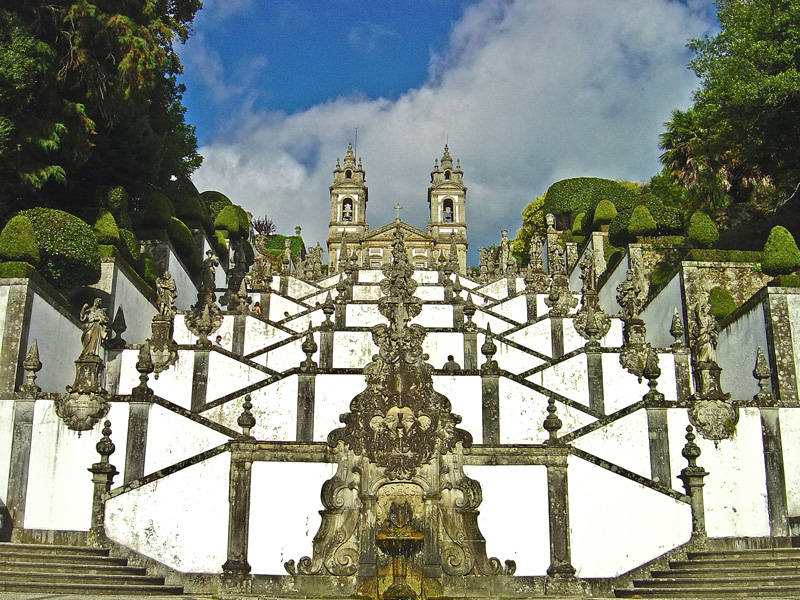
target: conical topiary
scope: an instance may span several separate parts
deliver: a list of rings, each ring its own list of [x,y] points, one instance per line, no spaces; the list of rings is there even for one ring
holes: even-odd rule
[[[617,215],[617,210],[615,206],[611,201],[604,199],[599,202],[596,207],[593,218],[593,226],[604,226],[609,224]]]
[[[687,232],[689,239],[694,242],[699,246],[705,248],[709,248],[719,239],[719,234],[716,226],[707,213],[699,210],[692,214]]]
[[[775,226],[771,230],[764,246],[762,262],[762,269],[764,273],[773,276],[786,275],[792,273],[800,267],[800,252],[791,233],[785,228],[781,226]]]
[[[7,261],[17,261],[26,262],[34,266],[39,265],[40,255],[36,241],[33,226],[29,219],[22,215],[13,216],[0,233],[0,258]]]
[[[652,235],[656,232],[657,225],[653,217],[648,208],[643,205],[637,205],[632,212],[627,228],[628,234],[632,237]]]

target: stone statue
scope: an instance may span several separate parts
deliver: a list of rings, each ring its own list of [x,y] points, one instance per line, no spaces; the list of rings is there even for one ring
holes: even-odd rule
[[[625,280],[620,283],[617,288],[617,302],[621,309],[620,316],[625,320],[637,319],[646,301],[646,292],[642,285],[636,267],[627,270]]]
[[[83,347],[80,357],[80,359],[91,357],[99,357],[101,344],[105,339],[107,335],[109,322],[109,317],[106,309],[102,307],[100,298],[95,298],[91,306],[84,304],[80,313],[80,319],[83,324],[83,332],[81,340]]]
[[[592,291],[596,290],[597,278],[594,258],[592,254],[587,252],[584,255],[579,265],[581,270],[580,277],[583,281],[582,290],[585,293],[590,290]]]
[[[507,235],[508,231],[504,228],[501,232],[501,239],[499,251],[499,260],[501,273],[504,274],[508,271],[510,253],[509,246],[509,241]]]
[[[555,225],[555,216],[551,213],[545,214],[545,221],[548,232],[556,232]]]
[[[692,324],[690,332],[692,341],[692,347],[695,352],[695,360],[698,362],[712,362],[716,363],[716,349],[718,334],[716,320],[710,311],[710,306],[707,304],[696,303],[694,310],[694,321]]]
[[[206,257],[203,262],[203,266],[200,279],[200,291],[207,292],[212,292],[216,289],[215,274],[215,267],[219,265],[219,261],[212,250],[207,250]]]
[[[157,301],[159,313],[163,316],[171,318],[175,315],[175,301],[178,295],[175,281],[168,270],[165,270],[162,276],[156,279],[156,283]]]

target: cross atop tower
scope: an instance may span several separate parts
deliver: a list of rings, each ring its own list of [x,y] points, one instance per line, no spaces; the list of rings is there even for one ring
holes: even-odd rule
[[[396,213],[396,221],[399,221],[400,219],[400,211],[403,207],[398,203],[393,207],[395,209]]]

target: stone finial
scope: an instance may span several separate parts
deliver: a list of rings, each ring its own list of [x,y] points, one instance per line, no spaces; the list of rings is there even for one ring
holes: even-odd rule
[[[468,293],[463,309],[464,316],[467,318],[467,322],[464,325],[464,331],[475,331],[476,326],[472,319],[477,310],[470,293]]]
[[[101,430],[102,436],[96,445],[96,449],[101,458],[101,463],[108,464],[110,455],[115,452],[116,448],[110,437],[112,432],[111,428],[111,424],[109,420],[105,420],[103,429]]]
[[[672,318],[670,330],[669,329],[670,335],[675,339],[671,347],[674,351],[683,348],[683,338],[685,330],[684,329],[682,320],[677,308],[675,306]]]
[[[325,320],[321,326],[326,329],[330,329],[334,327],[334,324],[330,317],[335,313],[335,305],[330,292],[328,290],[325,300],[322,305],[322,311],[325,316]]]
[[[105,344],[108,349],[121,349],[125,347],[126,343],[122,336],[122,334],[126,331],[127,327],[124,315],[123,307],[120,305],[117,309],[113,320],[110,327],[112,333],[112,337]]]
[[[314,372],[316,371],[317,366],[316,362],[312,360],[312,355],[317,351],[318,347],[314,339],[311,322],[309,321],[306,337],[305,338],[301,345],[302,350],[306,356],[305,360],[300,363],[300,371],[305,373]]]
[[[706,536],[704,502],[703,495],[704,479],[709,473],[704,469],[696,464],[697,460],[701,453],[699,446],[694,442],[695,438],[692,425],[688,425],[686,429],[686,443],[682,451],[683,456],[689,464],[680,473],[678,477],[683,483],[686,494],[689,496],[692,516],[692,542],[702,544]]]
[[[661,374],[659,363],[658,353],[647,343],[647,353],[643,373],[648,382],[649,390],[644,396],[644,400],[651,402],[660,402],[664,400],[664,395],[657,390],[657,381]]]
[[[345,303],[348,299],[348,294],[349,290],[348,283],[345,281],[343,273],[340,273],[339,280],[335,287],[337,294],[335,301],[337,304],[341,304]]]
[[[752,373],[754,378],[758,381],[759,391],[753,398],[761,405],[773,405],[776,400],[770,389],[771,370],[761,347],[757,347],[757,355],[754,369]]]
[[[25,372],[24,377],[24,381],[20,388],[22,392],[34,395],[41,390],[36,383],[36,377],[38,372],[43,367],[39,357],[38,346],[38,341],[34,339],[28,350],[22,365]]]
[[[135,367],[139,374],[140,383],[132,391],[134,396],[142,396],[152,394],[152,390],[148,387],[148,375],[154,371],[154,364],[152,360],[151,351],[150,340],[145,340],[144,344],[140,348]]]
[[[256,425],[256,420],[251,411],[253,406],[251,400],[251,395],[247,394],[244,398],[244,402],[242,406],[242,411],[237,420],[237,424],[242,428],[243,437],[251,439],[254,437],[251,434],[252,428]]]
[[[453,298],[454,301],[457,302],[461,300],[460,293],[462,292],[463,288],[460,282],[460,277],[456,273],[452,288],[452,290],[454,295]]]
[[[497,347],[493,339],[490,324],[487,323],[486,335],[485,340],[481,347],[481,352],[487,359],[481,367],[482,374],[498,374],[500,370],[497,361],[492,359],[497,351]]]
[[[557,445],[562,444],[558,438],[557,433],[562,427],[562,422],[557,415],[557,409],[555,400],[551,395],[548,399],[547,412],[548,414],[543,423],[543,427],[549,434],[549,438],[544,443],[547,445]]]

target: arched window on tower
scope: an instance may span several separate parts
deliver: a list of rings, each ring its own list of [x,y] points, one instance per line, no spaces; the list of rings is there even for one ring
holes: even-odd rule
[[[444,178],[445,180],[449,180],[451,176],[451,173],[448,169],[444,174]]]
[[[348,169],[348,170],[345,171],[345,177],[349,179],[352,178],[352,171]]]
[[[342,221],[353,221],[353,200],[350,198],[344,198],[342,206]]]
[[[448,198],[443,201],[443,209],[442,207],[443,215],[443,223],[452,223],[454,219],[454,214],[453,199]]]

